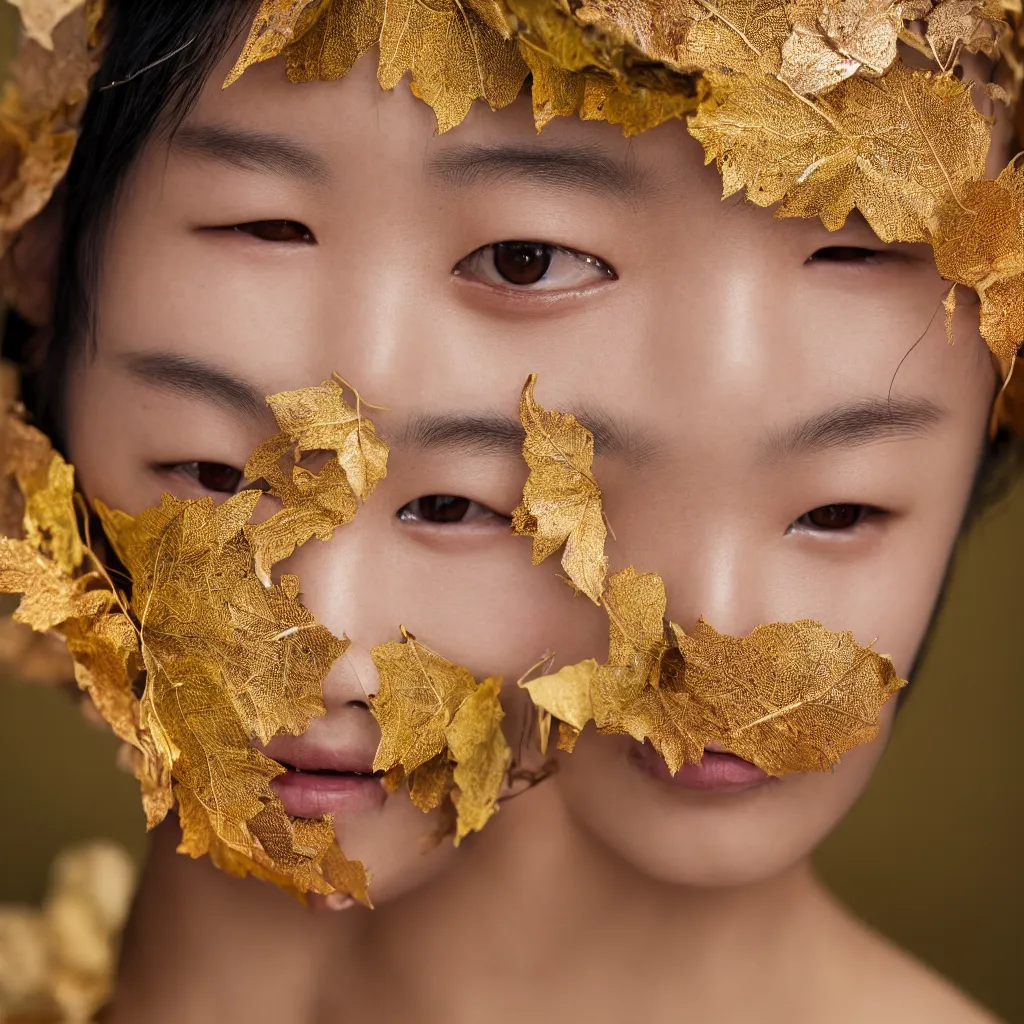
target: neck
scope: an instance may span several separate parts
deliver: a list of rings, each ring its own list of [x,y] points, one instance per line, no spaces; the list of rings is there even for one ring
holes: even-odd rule
[[[658,882],[635,872],[567,818],[553,785],[544,785],[507,804],[482,834],[467,843],[440,877],[378,910],[312,914],[265,885],[228,879],[208,865],[173,854],[172,835],[158,835],[128,935],[115,1023],[139,1018],[138,1008],[167,1007],[167,1020],[222,1021],[253,1005],[256,1019],[298,1023],[341,1013],[352,1023],[385,1019],[466,1021],[515,1019],[535,1016],[540,1002],[566,1019],[617,1020],[647,1014],[674,1019],[667,1001],[684,993],[687,1005],[721,1015],[723,998],[736,991],[765,993],[791,979],[795,949],[807,962],[808,926],[820,928],[825,901],[806,863],[764,882],[737,888],[695,889]],[[604,975],[629,978],[612,996],[599,982]]]

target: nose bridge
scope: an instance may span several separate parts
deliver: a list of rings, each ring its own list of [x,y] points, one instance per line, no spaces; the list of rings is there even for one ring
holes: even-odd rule
[[[386,561],[385,547],[375,535],[379,528],[361,508],[354,521],[341,527],[329,542],[310,541],[295,553],[283,568],[299,575],[303,603],[320,623],[338,637],[347,637],[350,647],[332,669],[324,688],[324,695],[328,706],[354,701],[365,701],[379,686],[370,653],[373,646],[399,638],[399,626],[388,582],[389,574],[382,562]]]
[[[762,561],[753,538],[744,530],[742,521],[729,523],[724,521],[693,530],[674,551],[674,555],[667,552],[668,564],[662,574],[666,584],[669,617],[686,630],[691,630],[699,618],[703,618],[721,632],[743,637],[767,619],[767,590]]]

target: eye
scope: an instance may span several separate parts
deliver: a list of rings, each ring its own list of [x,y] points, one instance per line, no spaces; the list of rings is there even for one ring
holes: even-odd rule
[[[807,263],[862,263],[881,259],[885,254],[881,251],[867,248],[852,246],[828,246],[820,249],[813,253]]]
[[[453,275],[506,289],[541,292],[570,291],[617,279],[617,275],[612,267],[600,258],[550,244],[528,241],[506,241],[482,247],[460,262],[453,270]]]
[[[820,506],[806,513],[798,519],[794,525],[803,529],[832,532],[850,530],[861,524],[874,515],[885,515],[882,510],[862,504],[843,503]]]
[[[485,521],[489,520],[507,522],[507,518],[482,505],[467,498],[451,495],[431,495],[418,498],[404,506],[397,512],[397,518],[404,522],[422,522],[445,525]]]
[[[237,492],[244,479],[242,470],[225,464],[210,462],[193,462],[161,466],[164,471],[188,477],[205,490],[214,493],[222,493],[233,494]]]
[[[290,220],[260,220],[232,226],[232,230],[242,233],[267,242],[286,243],[316,244],[316,240],[311,230],[305,225],[299,222]]]

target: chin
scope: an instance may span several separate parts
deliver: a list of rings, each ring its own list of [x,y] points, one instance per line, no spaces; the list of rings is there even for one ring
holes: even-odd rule
[[[701,888],[748,886],[771,879],[802,863],[849,810],[865,788],[885,746],[883,737],[848,754],[831,773],[800,774],[748,785],[697,787],[668,781],[668,772],[653,772],[634,740],[619,736],[603,736],[590,732],[581,737],[573,754],[566,756],[555,779],[569,814],[582,831],[631,869],[663,884]]]

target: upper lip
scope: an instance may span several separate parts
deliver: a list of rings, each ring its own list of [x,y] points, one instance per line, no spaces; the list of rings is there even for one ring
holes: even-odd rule
[[[290,767],[303,771],[331,771],[340,773],[373,774],[373,753],[349,748],[336,749],[303,737],[282,736],[274,738],[264,751],[271,758]]]

